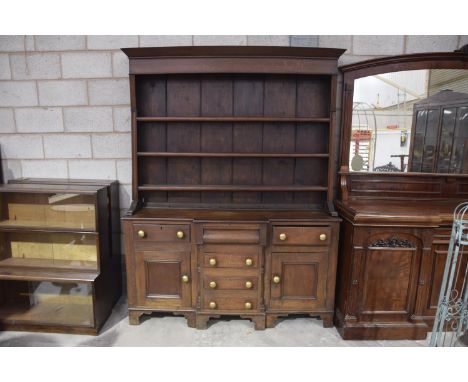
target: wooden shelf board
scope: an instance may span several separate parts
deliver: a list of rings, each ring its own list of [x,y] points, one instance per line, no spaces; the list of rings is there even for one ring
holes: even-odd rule
[[[284,185],[150,185],[146,184],[138,187],[138,190],[143,191],[218,191],[222,192],[231,191],[241,191],[264,192],[278,192],[283,191],[288,192],[300,191],[327,191],[329,187],[321,186],[306,186]]]
[[[5,267],[37,268],[56,269],[73,269],[77,271],[97,271],[97,262],[90,261],[72,260],[44,259],[42,258],[8,258],[0,260],[0,268]]]
[[[96,233],[94,226],[90,227],[79,228],[75,224],[71,223],[62,222],[54,224],[55,223],[48,223],[44,221],[20,220],[2,220],[0,223],[0,231],[5,230],[24,230],[31,231],[64,232],[71,233],[75,232],[80,233]]]
[[[0,267],[0,280],[10,280],[33,281],[43,281],[74,282],[91,282],[95,281],[99,274],[96,270],[92,271],[85,271],[58,269],[39,269],[30,267]]]
[[[217,157],[250,158],[278,158],[283,157],[290,158],[328,158],[330,154],[324,153],[251,153],[229,152],[138,152],[137,155],[141,157]]]
[[[39,324],[77,326],[93,326],[93,309],[92,304],[88,305],[82,304],[71,304],[48,303],[44,302],[33,306],[27,306],[17,303],[9,303],[8,306],[0,306],[0,320],[9,322],[29,324]]]
[[[238,117],[195,117],[138,117],[135,119],[139,122],[237,122],[241,123],[244,122],[283,123],[287,122],[294,123],[326,123],[330,122],[330,118],[326,117],[263,117],[259,116],[251,117],[246,116],[244,117],[236,116]]]

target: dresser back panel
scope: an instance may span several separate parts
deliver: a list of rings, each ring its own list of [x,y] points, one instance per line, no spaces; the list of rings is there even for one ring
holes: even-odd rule
[[[139,193],[146,202],[161,203],[182,203],[250,205],[267,205],[272,204],[303,205],[322,210],[327,198],[329,154],[329,120],[331,108],[331,76],[311,75],[220,74],[212,75],[175,74],[171,75],[145,75],[137,77],[135,83],[137,127],[137,176],[139,184],[149,189],[139,189]],[[191,190],[174,187],[193,185]],[[204,190],[204,185],[219,186]],[[277,191],[278,185],[286,188]]]

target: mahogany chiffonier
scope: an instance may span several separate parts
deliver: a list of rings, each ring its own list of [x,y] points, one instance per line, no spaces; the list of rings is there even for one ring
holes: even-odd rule
[[[344,339],[424,339],[431,330],[437,307],[449,242],[454,208],[468,198],[468,175],[463,173],[464,154],[468,148],[468,107],[461,104],[434,102],[434,94],[440,94],[440,89],[455,89],[468,95],[468,53],[458,52],[417,54],[383,58],[344,66],[343,116],[340,171],[341,195],[335,204],[342,221],[338,269],[335,324]],[[378,172],[380,160],[387,163],[395,157],[403,158],[401,168],[390,172]],[[363,153],[363,148],[375,145],[367,158]],[[378,96],[365,87],[371,85]],[[371,137],[366,142],[355,137]],[[411,172],[406,173],[406,159]],[[362,119],[363,112],[367,113],[368,119]],[[393,166],[384,166],[388,171]],[[411,139],[400,139],[409,135]],[[377,127],[371,124],[377,120]]]
[[[25,178],[13,180],[0,187],[0,330],[30,330],[86,334],[97,334],[111,312],[113,306],[121,295],[121,270],[118,183],[112,181]]]
[[[333,206],[334,178],[333,170],[337,61],[343,50],[333,49],[266,47],[173,47],[169,48],[123,48],[130,61],[130,83],[132,116],[133,180],[131,208],[123,219],[130,323],[138,324],[141,315],[159,311],[185,316],[190,327],[206,328],[208,319],[228,315],[251,319],[257,329],[274,326],[278,317],[293,314],[305,314],[322,317],[324,326],[332,326],[339,227],[339,220]]]

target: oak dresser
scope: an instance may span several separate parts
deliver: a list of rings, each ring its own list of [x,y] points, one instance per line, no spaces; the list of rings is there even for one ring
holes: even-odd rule
[[[320,317],[326,327],[333,325],[336,263],[340,221],[332,203],[334,190],[333,164],[336,94],[337,60],[344,50],[336,49],[263,47],[174,47],[170,48],[131,48],[122,50],[129,56],[132,112],[132,206],[123,219],[130,323],[138,325],[141,315],[156,312],[167,312],[186,317],[190,327],[206,328],[209,319],[227,315],[251,319],[258,330],[274,326],[280,316],[303,314]]]

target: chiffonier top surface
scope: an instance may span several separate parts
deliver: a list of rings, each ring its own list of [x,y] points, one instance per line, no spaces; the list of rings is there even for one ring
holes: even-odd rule
[[[139,210],[131,216],[126,216],[122,219],[163,219],[201,220],[199,221],[207,220],[252,221],[291,220],[302,220],[341,221],[340,218],[334,217],[325,212],[312,210],[299,210],[295,211],[287,210],[260,210],[218,209],[206,209],[166,208],[157,208],[147,207]]]
[[[0,185],[0,193],[18,192],[21,193],[67,193],[90,194],[96,194],[100,190],[104,188],[102,185],[90,185],[68,184],[53,184],[31,183],[8,183],[10,184]]]
[[[342,217],[358,225],[407,225],[425,227],[433,227],[445,224],[451,224],[453,220],[453,212],[457,205],[464,201],[459,199],[429,200],[390,200],[368,199],[359,199],[346,201],[340,200],[335,201],[336,207]]]

